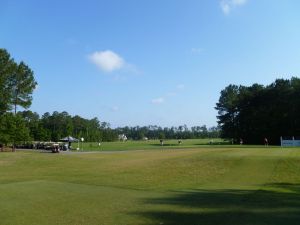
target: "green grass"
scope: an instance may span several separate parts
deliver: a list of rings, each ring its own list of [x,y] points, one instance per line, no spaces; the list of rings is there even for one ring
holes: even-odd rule
[[[156,149],[160,149],[165,148],[169,149],[186,148],[199,148],[199,146],[210,145],[210,141],[213,141],[211,145],[217,146],[227,144],[229,143],[219,138],[213,139],[192,139],[180,140],[183,142],[180,144],[178,144],[178,140],[164,140],[164,144],[162,147],[159,140],[138,141],[134,141],[130,140],[124,142],[120,141],[112,142],[102,142],[100,146],[95,142],[72,143],[73,149],[79,148],[84,151],[109,151],[118,150],[116,151],[125,150],[133,150]]]
[[[99,224],[108,225],[164,224],[236,225],[295,225],[300,223],[300,148],[246,147],[213,146],[195,148],[134,151],[110,151],[74,154],[70,153],[58,154],[31,152],[0,153],[0,225],[31,225],[56,224],[63,225],[68,224],[77,225],[82,224],[94,225]]]

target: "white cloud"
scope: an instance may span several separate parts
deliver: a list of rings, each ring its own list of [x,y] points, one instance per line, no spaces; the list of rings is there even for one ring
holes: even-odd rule
[[[163,97],[159,97],[159,98],[152,99],[151,102],[154,104],[160,104],[164,103],[165,99]]]
[[[89,55],[89,57],[90,61],[103,71],[106,72],[112,72],[116,70],[122,69],[125,65],[125,62],[123,58],[116,53],[110,50],[105,50],[107,51],[97,51]]]
[[[224,14],[227,15],[235,8],[246,4],[248,0],[221,0],[220,2],[220,6]]]

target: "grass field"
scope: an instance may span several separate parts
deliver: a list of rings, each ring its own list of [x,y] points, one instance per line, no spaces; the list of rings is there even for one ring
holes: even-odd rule
[[[120,141],[112,142],[102,142],[100,146],[95,142],[88,142],[72,143],[72,146],[75,150],[78,146],[82,151],[100,151],[105,150],[103,151],[110,150],[108,151],[116,150],[120,151],[121,150],[132,150],[155,149],[160,149],[165,148],[169,149],[188,148],[198,148],[199,146],[208,145],[211,143],[215,146],[227,144],[229,143],[225,141],[217,138],[218,139],[190,139],[182,140],[181,144],[178,144],[178,140],[164,140],[164,144],[162,147],[159,140],[137,141],[133,141],[129,140],[124,142]]]
[[[41,225],[45,224],[74,225],[84,224],[91,225],[130,225],[148,224],[227,225],[295,225],[300,223],[300,148],[258,147],[230,147],[226,146],[210,147],[203,146],[198,148],[131,151],[108,151],[88,153],[68,153],[56,154],[27,151],[22,151],[14,153],[0,153],[0,225]]]

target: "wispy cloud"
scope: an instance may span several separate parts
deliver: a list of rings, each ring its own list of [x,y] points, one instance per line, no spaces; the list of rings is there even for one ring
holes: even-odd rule
[[[203,49],[201,48],[191,48],[191,53],[195,54],[199,54],[203,53]]]
[[[242,6],[246,4],[248,0],[221,0],[220,2],[220,6],[224,14],[226,15],[230,14],[230,13],[234,8]]]
[[[163,97],[159,97],[159,98],[152,99],[151,102],[153,104],[160,104],[164,103],[165,99]]]
[[[111,72],[122,69],[126,65],[125,61],[121,56],[114,52],[110,50],[106,50],[104,51],[97,51],[93,53],[88,56],[90,61],[94,64],[100,69],[105,72]]]
[[[175,90],[167,92],[166,94],[158,98],[155,98],[151,100],[151,103],[154,104],[162,104],[166,102],[169,98],[176,97],[180,91],[184,90],[185,86],[184,84],[179,84],[174,88]]]

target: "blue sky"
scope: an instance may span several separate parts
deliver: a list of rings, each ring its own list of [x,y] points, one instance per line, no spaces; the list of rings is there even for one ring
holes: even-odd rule
[[[23,60],[34,70],[36,79],[39,85],[33,96],[33,103],[30,109],[39,113],[58,111],[66,111],[73,115],[79,115],[86,118],[98,117],[102,121],[109,122],[113,127],[129,125],[129,126],[153,124],[163,126],[176,126],[184,124],[191,126],[200,125],[215,126],[217,112],[213,109],[222,89],[231,84],[250,85],[254,83],[269,84],[277,78],[289,78],[300,75],[300,1],[296,0],[275,1],[271,0],[168,0],[161,1],[123,0],[42,1],[1,0],[0,5],[0,48],[6,48],[17,61]]]

